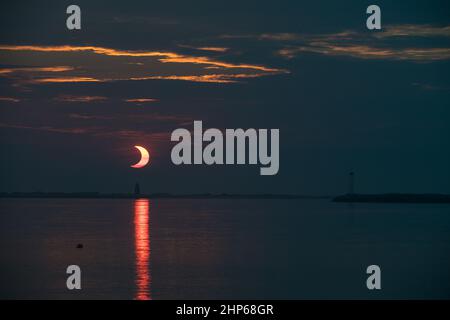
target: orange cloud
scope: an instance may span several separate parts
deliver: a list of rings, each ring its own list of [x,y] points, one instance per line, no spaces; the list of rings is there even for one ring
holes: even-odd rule
[[[229,48],[223,47],[200,47],[196,48],[196,49],[204,51],[221,52],[225,52],[229,50]]]
[[[286,70],[248,63],[231,63],[204,56],[195,56],[179,54],[174,52],[133,50],[120,50],[111,48],[92,46],[77,46],[65,45],[57,46],[13,45],[0,45],[0,52],[6,65],[22,65],[27,64],[33,66],[25,68],[21,67],[0,69],[0,76],[8,77],[19,83],[43,84],[52,83],[89,83],[94,82],[156,80],[178,80],[198,82],[223,83],[232,83],[244,78],[251,78],[288,73],[290,73]],[[224,52],[228,48],[218,47],[201,47],[207,51]],[[88,53],[73,57],[73,52]],[[109,59],[105,57],[117,57],[121,59]],[[101,56],[93,59],[92,54]],[[20,55],[10,53],[20,51]],[[57,66],[50,65],[54,61]],[[182,63],[186,66],[176,66]],[[35,52],[44,53],[36,55]]]
[[[307,52],[333,56],[348,56],[361,59],[406,60],[416,62],[429,62],[450,59],[450,49],[448,46],[436,47],[424,46],[419,42],[413,42],[419,45],[399,46],[392,47],[392,43],[385,41],[392,37],[415,38],[419,37],[426,38],[440,38],[444,39],[450,37],[450,26],[440,27],[429,25],[418,25],[406,24],[404,25],[393,25],[384,27],[382,32],[365,33],[349,30],[337,33],[325,34],[272,34],[262,35],[256,38],[262,40],[266,40],[291,42],[289,45],[277,51],[279,55],[288,59],[293,58],[302,53]]]
[[[96,102],[103,101],[107,100],[107,98],[102,96],[80,96],[66,95],[63,95],[56,97],[54,100],[61,102]]]
[[[392,37],[450,37],[450,26],[440,27],[429,25],[423,25],[406,24],[402,25],[395,25],[387,26],[383,32],[376,32],[373,36],[381,38]]]
[[[277,50],[277,54],[285,58],[290,59],[306,52],[332,56],[349,56],[355,58],[362,59],[405,60],[415,62],[429,62],[450,59],[450,48],[444,43],[450,36],[450,26],[439,26],[424,24],[403,24],[401,25],[388,25],[384,26],[382,31],[378,32],[362,32],[354,30],[345,30],[341,32],[324,34],[278,33],[253,34],[239,35],[223,35],[219,38],[226,39],[244,39],[282,43],[285,47],[281,49]],[[425,38],[434,39],[441,38],[443,45],[432,47],[415,38]],[[392,45],[392,41],[387,41],[394,37],[400,37],[411,42],[400,42],[395,46]]]
[[[406,48],[402,49],[384,48],[379,48],[366,45],[340,45],[324,42],[314,42],[307,46],[302,46],[285,48],[278,51],[279,54],[287,58],[292,58],[303,52],[309,52],[335,56],[344,55],[362,59],[374,59],[397,60],[430,61],[443,60],[450,59],[450,48]]]
[[[158,99],[148,98],[134,98],[130,99],[126,99],[124,100],[125,102],[136,103],[144,103],[155,102],[159,101]]]
[[[0,97],[0,101],[9,102],[16,103],[21,101],[20,99],[11,97]]]
[[[258,73],[256,74],[212,74],[193,76],[192,75],[184,76],[171,75],[163,76],[153,76],[138,78],[131,78],[131,80],[148,80],[152,79],[161,80],[176,80],[197,82],[214,83],[235,83],[239,79],[250,78],[254,78],[264,76],[265,74]]]
[[[247,64],[236,64],[221,62],[205,57],[197,57],[178,54],[173,52],[152,51],[120,50],[110,48],[91,46],[72,46],[68,45],[56,46],[43,46],[21,45],[16,46],[6,45],[0,45],[0,50],[15,51],[26,51],[49,52],[71,52],[90,51],[96,54],[110,56],[135,57],[162,57],[158,60],[162,62],[179,63],[184,63],[203,64],[227,68],[241,68],[258,70],[270,72],[280,72],[284,70],[273,68],[269,68],[262,66]]]
[[[74,70],[74,68],[66,66],[57,66],[53,67],[37,67],[17,68],[4,68],[0,69],[0,74],[7,74],[17,72],[62,72]]]
[[[90,77],[55,77],[53,78],[44,78],[36,79],[31,82],[36,83],[56,83],[85,82],[99,82],[104,80],[97,79]]]
[[[223,53],[229,50],[229,48],[225,47],[209,46],[205,46],[199,47],[188,45],[179,45],[179,47],[187,48],[196,50],[214,52]]]

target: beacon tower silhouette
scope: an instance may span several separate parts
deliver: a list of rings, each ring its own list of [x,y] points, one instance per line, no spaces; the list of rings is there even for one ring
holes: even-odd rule
[[[354,177],[355,175],[353,171],[352,170],[349,174],[349,185],[348,194],[354,194]]]
[[[139,183],[136,183],[134,189],[134,194],[135,196],[139,196],[140,194],[140,187]]]

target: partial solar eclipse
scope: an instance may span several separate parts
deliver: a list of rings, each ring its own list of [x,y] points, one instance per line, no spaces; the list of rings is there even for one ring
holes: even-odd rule
[[[141,168],[147,165],[149,161],[149,153],[144,147],[140,146],[133,146],[139,151],[141,155],[141,159],[135,164],[130,166],[133,168]]]

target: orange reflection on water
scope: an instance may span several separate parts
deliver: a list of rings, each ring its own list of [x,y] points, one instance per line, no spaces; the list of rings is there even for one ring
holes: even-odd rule
[[[149,221],[149,199],[137,199],[134,203],[134,214],[135,236],[135,245],[136,267],[136,285],[137,289],[135,299],[138,300],[147,300],[151,299],[150,284],[151,286],[151,277],[149,268],[150,250]]]

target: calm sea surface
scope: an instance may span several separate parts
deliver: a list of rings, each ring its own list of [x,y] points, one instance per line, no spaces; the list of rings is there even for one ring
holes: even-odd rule
[[[170,199],[141,200],[109,199],[0,199],[0,298],[111,299],[213,299],[228,298],[241,299],[394,298],[450,298],[450,205],[435,204],[339,204],[324,200],[229,200],[207,199],[188,200]],[[69,291],[66,287],[67,265],[79,265],[82,271],[82,290]],[[380,291],[369,291],[366,287],[366,267],[373,264],[379,265],[382,271]],[[76,248],[79,243],[84,244],[82,249]]]

